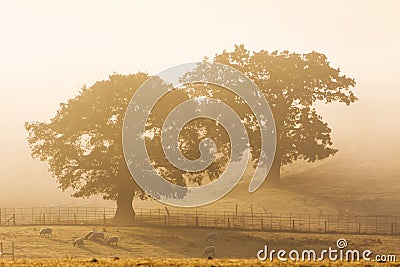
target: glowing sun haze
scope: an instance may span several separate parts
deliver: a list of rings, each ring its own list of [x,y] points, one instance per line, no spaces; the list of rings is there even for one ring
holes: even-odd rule
[[[83,84],[90,85],[97,80],[105,79],[112,73],[134,73],[138,71],[147,71],[152,74],[174,65],[200,60],[205,56],[211,56],[225,49],[231,50],[234,44],[244,44],[250,50],[287,50],[304,53],[314,50],[325,54],[335,67],[340,67],[343,72],[357,80],[355,91],[360,100],[350,107],[335,104],[320,107],[320,111],[333,130],[335,146],[343,150],[340,141],[348,137],[351,131],[347,127],[358,129],[391,127],[398,133],[399,96],[400,28],[399,1],[234,1],[223,1],[16,1],[1,1],[0,9],[0,105],[2,128],[0,132],[0,196],[7,184],[8,190],[16,189],[20,183],[41,185],[55,188],[54,181],[46,171],[47,166],[36,160],[31,160],[25,138],[24,121],[47,120],[54,115],[60,103],[76,95]]]

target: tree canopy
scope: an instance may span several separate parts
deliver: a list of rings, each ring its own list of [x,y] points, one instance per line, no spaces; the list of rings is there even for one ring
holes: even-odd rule
[[[263,50],[256,52],[249,51],[242,45],[236,45],[234,51],[230,52],[226,51],[215,55],[214,61],[231,66],[241,71],[251,78],[264,94],[273,112],[278,135],[277,148],[270,180],[279,180],[280,174],[280,167],[299,159],[304,159],[312,162],[323,159],[335,154],[337,150],[332,146],[331,129],[317,112],[315,106],[318,100],[326,103],[339,102],[349,105],[358,99],[350,89],[355,86],[355,80],[342,74],[339,68],[332,67],[324,54],[315,51],[305,54],[292,53],[288,51],[277,52],[279,51],[270,52]]]

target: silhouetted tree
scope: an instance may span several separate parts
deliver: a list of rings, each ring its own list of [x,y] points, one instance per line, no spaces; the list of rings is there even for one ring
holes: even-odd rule
[[[304,159],[312,162],[323,159],[335,154],[337,150],[332,147],[331,130],[327,123],[325,123],[315,109],[315,102],[320,101],[327,103],[338,101],[348,105],[358,100],[350,88],[355,86],[355,80],[340,73],[340,69],[331,67],[325,55],[315,52],[305,54],[291,53],[287,51],[279,52],[275,51],[271,53],[263,50],[256,52],[249,51],[242,45],[236,45],[233,52],[224,51],[214,57],[214,61],[228,65],[246,74],[260,89],[269,103],[274,116],[277,132],[277,149],[272,168],[267,181],[273,184],[280,184],[280,167],[299,159]]]
[[[89,88],[84,86],[78,95],[65,103],[61,103],[56,115],[48,122],[28,122],[24,125],[29,134],[28,139],[31,150],[32,157],[45,161],[49,163],[49,170],[57,179],[60,189],[65,190],[71,187],[75,192],[73,197],[88,197],[94,195],[102,195],[105,200],[116,200],[117,208],[115,216],[117,220],[128,222],[134,218],[134,211],[132,207],[132,200],[134,196],[145,198],[145,194],[133,181],[127,168],[122,151],[122,125],[126,108],[133,94],[142,83],[148,79],[148,75],[141,73],[133,75],[111,75],[108,80],[100,81]]]

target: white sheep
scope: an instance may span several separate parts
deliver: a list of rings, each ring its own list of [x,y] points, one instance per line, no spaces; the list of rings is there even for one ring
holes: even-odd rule
[[[208,257],[215,257],[215,248],[216,250],[215,246],[208,246],[210,247],[206,247],[203,252],[202,255]]]
[[[116,236],[112,236],[108,238],[107,243],[107,244],[111,246],[114,242],[115,246],[118,246],[118,243],[117,245],[119,238]]]
[[[208,233],[206,237],[206,241],[209,242],[216,242],[218,238],[218,235],[216,233],[212,232],[213,233]]]
[[[91,231],[89,232],[85,235],[84,239],[89,239],[92,235],[94,232],[95,231]]]
[[[48,237],[52,236],[52,230],[53,229],[49,228],[45,227],[47,228],[41,228],[39,232],[39,236],[45,236],[43,237],[48,236]]]
[[[105,238],[104,233],[100,232],[93,232],[89,237],[89,239],[93,240],[94,239],[102,239],[104,240]]]
[[[75,246],[80,247],[84,247],[84,242],[83,238],[76,238],[73,242],[74,248]]]

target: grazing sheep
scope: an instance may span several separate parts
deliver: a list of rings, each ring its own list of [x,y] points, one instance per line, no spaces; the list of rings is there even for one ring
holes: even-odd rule
[[[80,247],[84,247],[84,240],[81,238],[76,238],[73,242],[74,248],[75,246]]]
[[[92,240],[96,239],[100,239],[104,240],[105,238],[104,233],[100,232],[93,232],[89,237],[88,239]]]
[[[39,236],[44,236],[44,237],[48,236],[48,237],[52,236],[52,229],[50,228],[41,228],[39,232]]]
[[[92,235],[94,232],[95,231],[91,231],[89,232],[85,235],[84,239],[89,239]]]
[[[215,246],[208,246],[210,247],[206,247],[203,252],[202,255],[208,257],[215,257]]]
[[[213,232],[212,233],[208,233],[206,237],[206,241],[209,242],[216,242],[218,238],[217,234]]]
[[[118,246],[118,243],[117,245],[119,238],[116,236],[112,236],[108,238],[107,243],[107,244],[111,246],[114,242],[115,246]]]

